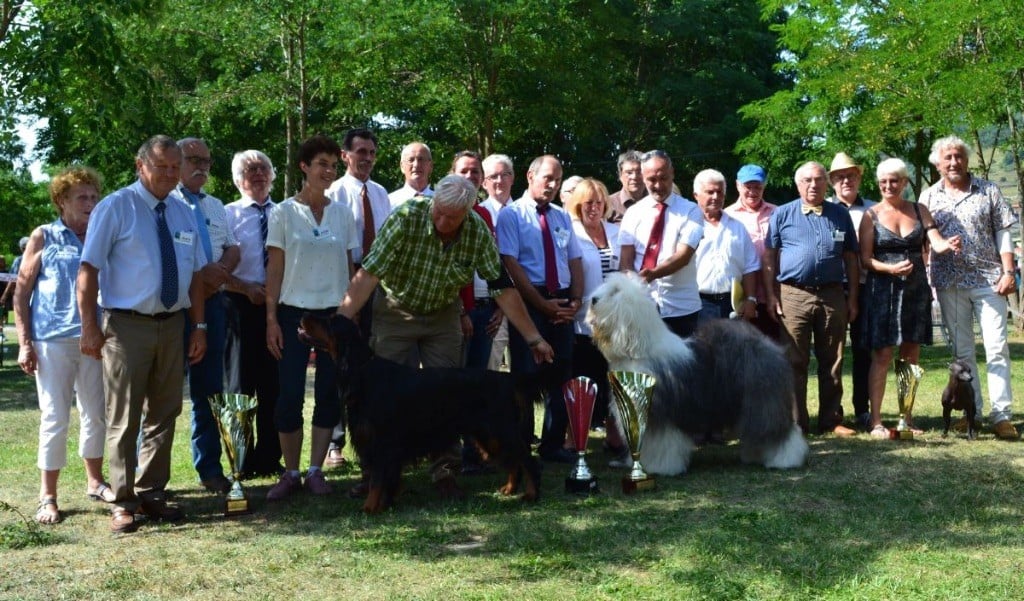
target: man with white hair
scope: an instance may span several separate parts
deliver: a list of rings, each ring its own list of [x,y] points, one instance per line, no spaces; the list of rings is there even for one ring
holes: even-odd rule
[[[929,159],[942,178],[922,193],[918,201],[930,210],[940,233],[946,238],[961,235],[963,252],[938,254],[933,251],[930,258],[930,281],[936,292],[945,326],[949,332],[953,354],[970,364],[976,375],[972,382],[978,416],[982,414],[983,399],[977,369],[973,324],[976,319],[980,328],[986,355],[987,380],[991,409],[989,420],[996,438],[1014,441],[1020,437],[1012,422],[1012,398],[1007,316],[1007,296],[1016,292],[1015,270],[1011,228],[1018,219],[996,184],[975,176],[968,170],[969,151],[964,141],[954,135],[938,139],[933,145]],[[965,419],[956,425],[961,432],[968,428]]]
[[[512,187],[515,178],[513,160],[505,154],[493,154],[486,157],[483,161],[483,187],[489,196],[478,205],[490,213],[492,222],[496,227],[499,211],[507,205],[511,199]],[[498,318],[499,324],[493,335],[490,357],[487,366],[490,370],[498,370],[503,362],[503,357],[509,341],[508,323],[500,309],[496,309],[495,314]],[[474,294],[479,298],[486,294],[486,287],[474,283]]]
[[[670,157],[662,150],[653,150],[641,156],[641,168],[648,195],[628,210],[621,223],[619,238],[620,252],[620,266],[623,271],[634,271],[651,285],[651,294],[657,305],[662,319],[671,330],[682,338],[693,334],[702,307],[696,277],[696,268],[691,264],[695,252],[703,236],[703,215],[695,203],[673,192],[674,169]]]
[[[461,326],[462,303],[459,297],[460,289],[471,282],[475,271],[487,281],[491,296],[516,328],[530,343],[533,360],[544,363],[553,360],[553,351],[528,316],[521,298],[502,268],[493,237],[483,220],[471,210],[476,201],[476,187],[468,180],[458,175],[448,175],[439,182],[434,197],[410,199],[389,216],[341,302],[337,312],[352,320],[373,295],[373,316],[371,342],[376,355],[403,364],[411,352],[418,352],[423,367],[458,367],[461,361]],[[445,457],[434,466],[433,479],[443,491],[457,490],[452,471],[458,459]],[[365,481],[352,490],[352,495],[365,494]],[[379,283],[380,293],[373,294]]]
[[[282,472],[280,439],[274,423],[274,411],[279,393],[277,362],[266,346],[266,272],[267,256],[266,243],[270,217],[277,205],[271,198],[271,191],[276,174],[269,156],[257,150],[246,150],[235,154],[232,161],[232,178],[242,198],[227,205],[228,225],[239,243],[240,259],[229,280],[227,290],[228,333],[225,353],[226,391],[253,396],[258,400],[255,421],[254,444],[247,450],[243,472],[244,477],[269,476],[278,477]]]
[[[102,324],[83,319],[80,345],[82,353],[102,360],[106,403],[107,429],[106,455],[114,499],[110,527],[113,533],[134,532],[138,527],[135,516],[137,509],[154,521],[179,521],[184,515],[180,508],[167,503],[166,487],[171,475],[171,454],[176,420],[182,409],[182,387],[185,308],[193,327],[187,335],[188,363],[198,363],[206,352],[205,285],[199,273],[207,261],[201,241],[197,239],[197,224],[193,211],[172,193],[180,181],[183,154],[174,140],[163,135],[151,137],[139,149],[134,160],[138,181],[105,197],[92,212],[77,280],[77,297],[80,315],[95,315],[102,306]]]
[[[567,203],[575,188],[583,179],[580,175],[574,175],[565,179],[562,183],[560,188],[558,204],[564,207]]]
[[[432,196],[435,192],[430,188],[429,180],[433,167],[432,155],[428,146],[421,142],[412,142],[402,148],[400,162],[400,168],[405,180],[403,186],[388,195],[390,205],[393,210],[408,200],[416,196]]]
[[[698,320],[703,321],[713,319],[728,318],[733,311],[732,302],[733,280],[739,280],[742,285],[744,300],[739,310],[740,316],[749,321],[755,317],[757,301],[755,294],[757,281],[760,276],[760,260],[746,230],[742,224],[723,212],[726,184],[723,174],[713,169],[707,169],[698,173],[693,183],[694,195],[704,217],[703,237],[697,249],[694,259],[697,270],[697,280],[702,306]]]
[[[770,315],[781,323],[781,339],[794,372],[797,421],[804,433],[809,432],[809,417],[807,405],[807,387],[812,339],[818,366],[818,433],[831,432],[838,436],[852,436],[857,432],[842,425],[842,361],[848,320],[855,318],[858,310],[859,274],[858,244],[849,213],[834,203],[825,203],[828,181],[824,167],[818,162],[807,162],[797,170],[794,178],[801,198],[778,207],[771,216],[762,272],[768,296]],[[844,292],[843,281],[849,282],[849,293]]]
[[[191,444],[193,463],[203,487],[212,492],[226,494],[230,488],[230,481],[224,476],[221,460],[221,437],[209,403],[209,397],[223,392],[223,363],[226,335],[226,327],[223,290],[240,258],[238,243],[228,223],[223,201],[205,193],[202,187],[208,181],[212,160],[208,145],[199,138],[190,137],[177,141],[183,157],[181,165],[180,183],[173,193],[190,207],[195,216],[197,224],[197,242],[203,249],[207,262],[197,275],[203,284],[205,303],[204,313],[207,326],[207,351],[200,362],[187,366],[191,405]],[[185,329],[186,335],[194,325],[186,318]]]

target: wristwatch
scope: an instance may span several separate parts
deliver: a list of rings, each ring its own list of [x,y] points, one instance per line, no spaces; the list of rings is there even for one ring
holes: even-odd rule
[[[199,330],[206,331],[208,330],[208,326],[207,322],[198,322],[194,324],[194,329]]]

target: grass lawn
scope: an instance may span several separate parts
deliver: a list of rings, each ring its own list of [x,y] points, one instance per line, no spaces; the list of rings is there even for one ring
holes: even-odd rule
[[[807,467],[783,472],[739,464],[736,444],[699,450],[687,476],[658,479],[657,490],[624,497],[619,488],[620,471],[607,468],[599,438],[592,438],[590,460],[603,492],[587,499],[563,493],[567,465],[546,465],[541,502],[530,506],[495,494],[500,475],[461,478],[469,500],[444,504],[433,490],[423,466],[408,471],[398,505],[381,515],[367,518],[344,492],[356,479],[355,471],[327,472],[336,493],[321,499],[302,494],[277,505],[264,502],[270,479],[246,483],[254,513],[241,519],[222,519],[222,500],[200,489],[189,457],[187,404],[178,424],[171,489],[189,517],[181,525],[142,525],[138,533],[114,538],[109,532],[107,508],[85,498],[82,462],[74,460],[61,476],[60,503],[66,520],[53,528],[28,525],[38,492],[36,457],[38,415],[32,382],[18,371],[9,348],[0,379],[0,599],[731,599],[1024,599],[1024,444],[996,441],[987,429],[977,441],[941,436],[940,392],[945,380],[948,350],[940,345],[923,351],[924,379],[919,390],[915,421],[927,432],[912,443],[813,436]],[[895,424],[895,386],[890,378],[884,410],[887,424]],[[1024,378],[1017,368],[1013,386],[1020,400]],[[69,457],[75,457],[77,426],[72,426]],[[1024,358],[1024,343],[1017,341],[1010,352]],[[813,377],[809,393],[814,414],[816,394]]]

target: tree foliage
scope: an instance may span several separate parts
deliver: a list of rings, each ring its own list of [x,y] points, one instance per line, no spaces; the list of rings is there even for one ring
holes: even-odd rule
[[[740,160],[731,151],[752,126],[737,116],[737,108],[785,87],[786,76],[772,71],[777,37],[761,19],[757,0],[410,0],[403,2],[376,0],[312,3],[295,0],[96,0],[86,3],[63,0],[38,0],[17,35],[1,41],[6,97],[17,105],[2,105],[0,119],[17,111],[49,120],[39,142],[50,164],[81,162],[97,166],[114,186],[133,178],[131,156],[142,140],[155,133],[206,137],[216,158],[210,189],[223,199],[235,196],[228,165],[233,152],[247,148],[264,149],[284,175],[275,195],[294,192],[298,182],[293,153],[299,140],[318,131],[338,137],[349,127],[370,125],[382,139],[375,178],[392,187],[399,185],[398,152],[403,143],[419,138],[433,147],[437,172],[444,171],[451,154],[462,149],[510,154],[521,166],[538,153],[558,154],[568,172],[613,179],[616,154],[627,148],[662,148],[674,155],[681,181],[698,169],[714,165],[728,174]],[[780,11],[768,21],[781,21]]]
[[[775,25],[783,52],[775,70],[794,79],[795,86],[744,106],[742,114],[756,123],[756,131],[742,140],[737,149],[788,176],[799,161],[831,156],[835,151],[847,151],[872,165],[885,156],[900,156],[914,167],[916,190],[937,177],[926,158],[932,139],[957,132],[976,147],[975,167],[984,173],[989,165],[982,130],[996,126],[993,144],[1020,148],[1021,138],[1015,126],[1024,107],[1024,30],[1020,29],[1019,4],[1010,0],[889,0],[870,2],[851,0],[803,0],[796,4],[783,0],[762,0],[764,16],[789,9],[789,19]]]

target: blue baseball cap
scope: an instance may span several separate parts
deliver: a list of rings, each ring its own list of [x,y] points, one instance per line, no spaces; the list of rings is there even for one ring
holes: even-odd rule
[[[756,181],[762,183],[766,182],[766,172],[762,167],[754,164],[747,164],[740,168],[737,174],[737,180],[741,183],[747,183],[752,181]]]

